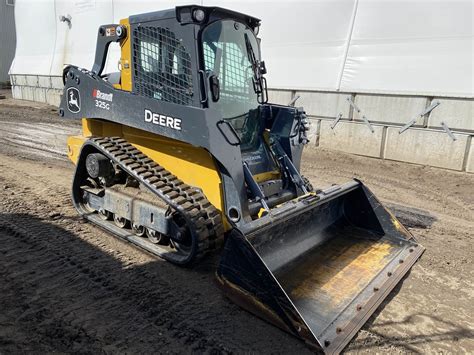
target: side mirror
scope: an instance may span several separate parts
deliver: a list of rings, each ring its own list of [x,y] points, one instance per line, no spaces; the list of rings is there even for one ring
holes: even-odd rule
[[[219,100],[220,94],[220,86],[218,77],[215,75],[211,75],[209,78],[210,88],[211,96],[213,101],[216,102]]]

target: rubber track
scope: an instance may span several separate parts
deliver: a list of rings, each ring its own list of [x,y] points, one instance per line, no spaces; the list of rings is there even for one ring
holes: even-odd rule
[[[148,188],[153,193],[185,217],[198,242],[198,248],[193,259],[197,260],[203,257],[207,252],[219,248],[223,243],[224,229],[220,212],[209,202],[200,189],[188,185],[147,156],[124,139],[119,137],[96,137],[88,140],[85,144],[91,144],[100,151],[105,152],[126,172]]]

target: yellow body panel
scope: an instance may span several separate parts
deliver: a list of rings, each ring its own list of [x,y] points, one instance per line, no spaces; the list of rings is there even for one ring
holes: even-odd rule
[[[153,160],[178,177],[183,181],[189,185],[201,188],[207,198],[217,209],[221,211],[226,230],[230,227],[227,223],[224,213],[224,202],[222,194],[222,186],[220,176],[216,165],[213,158],[205,149],[196,147],[165,137],[130,127],[108,122],[103,122],[92,119],[82,119],[83,132],[83,136],[73,136],[68,138],[68,157],[72,162],[76,163],[83,143],[87,138],[92,136],[117,137],[122,137]]]
[[[254,175],[253,176],[256,182],[264,182],[269,180],[278,179],[280,178],[280,172],[276,171],[269,171],[271,172],[266,172]]]
[[[68,158],[75,164],[77,164],[82,145],[87,138],[83,136],[69,136],[67,140],[67,149],[68,147],[67,154]]]
[[[132,90],[132,84],[131,61],[131,48],[130,31],[130,27],[128,18],[120,21],[120,24],[125,27],[126,27],[127,35],[121,42],[121,57],[120,61],[121,73],[121,90],[130,91]]]

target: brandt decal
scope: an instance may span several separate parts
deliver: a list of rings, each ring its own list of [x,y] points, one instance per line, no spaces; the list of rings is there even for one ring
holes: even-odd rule
[[[74,88],[75,87],[71,87],[67,89],[67,94],[66,92],[67,98],[67,107],[69,111],[73,113],[77,113],[80,112],[81,108],[81,104],[80,95],[78,89]]]
[[[92,95],[95,100],[95,106],[102,109],[109,110],[110,110],[111,106],[108,102],[112,102],[113,100],[113,94],[111,93],[104,93],[97,89],[93,89]]]
[[[97,99],[105,100],[111,102],[113,101],[113,93],[104,93],[97,89],[93,89],[93,93],[92,96]]]

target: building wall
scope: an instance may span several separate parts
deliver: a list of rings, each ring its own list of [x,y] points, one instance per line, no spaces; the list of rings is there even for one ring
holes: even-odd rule
[[[16,40],[14,9],[14,0],[2,0],[0,3],[0,74],[0,84],[5,83],[9,81],[9,77],[8,73],[15,54]]]

